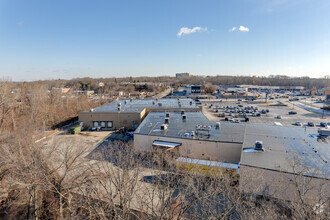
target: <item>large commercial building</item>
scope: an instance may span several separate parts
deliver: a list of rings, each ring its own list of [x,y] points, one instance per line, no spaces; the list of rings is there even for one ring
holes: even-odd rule
[[[115,101],[87,111],[81,112],[78,115],[80,123],[83,122],[83,126],[88,129],[93,129],[97,128],[103,130],[114,130],[119,129],[124,127],[130,129],[138,128],[137,127],[142,121],[147,114],[151,111],[179,111],[183,110],[188,111],[200,111],[199,107],[196,106],[195,102],[191,99],[121,99],[116,101]]]
[[[214,161],[221,162],[226,165],[237,165],[240,176],[240,190],[245,193],[273,197],[285,200],[294,200],[299,198],[298,192],[303,192],[305,197],[320,198],[314,195],[322,194],[323,198],[330,198],[329,183],[330,173],[328,165],[330,140],[318,138],[317,129],[310,128],[306,129],[300,128],[252,124],[220,123],[210,121],[200,112],[151,112],[136,130],[134,134],[134,148],[138,153],[155,152],[174,152],[178,157],[204,161]]]
[[[137,129],[134,134],[134,147],[137,152],[142,153],[157,151],[159,149],[163,149],[167,151],[174,150],[178,156],[214,161],[218,161],[228,163],[234,163],[238,164],[240,160],[242,145],[243,141],[244,127],[239,124],[224,124],[220,127],[218,123],[209,121],[202,112],[173,112],[169,113],[161,112],[151,112]]]

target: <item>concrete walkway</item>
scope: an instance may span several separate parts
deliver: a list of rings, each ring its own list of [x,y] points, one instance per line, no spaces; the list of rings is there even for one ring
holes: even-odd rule
[[[312,112],[318,114],[322,114],[324,110],[324,115],[326,115],[330,116],[330,111],[325,110],[317,108],[316,108],[309,106],[296,102],[292,102],[294,105],[306,110],[310,112]]]

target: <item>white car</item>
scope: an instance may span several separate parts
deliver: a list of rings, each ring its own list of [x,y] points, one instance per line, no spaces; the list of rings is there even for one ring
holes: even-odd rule
[[[298,121],[298,122],[295,123],[296,126],[302,126],[302,123]]]
[[[279,116],[276,116],[276,119],[281,119],[281,115],[277,115]]]

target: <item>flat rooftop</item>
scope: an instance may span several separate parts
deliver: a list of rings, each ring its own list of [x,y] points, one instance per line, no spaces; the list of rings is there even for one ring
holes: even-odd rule
[[[245,165],[249,166],[285,172],[292,173],[299,173],[307,176],[311,176],[329,179],[330,175],[329,163],[330,153],[329,149],[330,145],[330,139],[322,139],[318,138],[317,128],[303,128],[279,126],[252,124],[250,124],[246,127],[243,147],[243,151],[241,155],[241,165]],[[263,143],[264,151],[258,152],[250,152],[245,148],[253,148],[256,141],[262,141]]]
[[[148,115],[136,130],[134,134],[169,137],[187,139],[201,140],[219,142],[228,142],[243,143],[240,164],[257,168],[272,170],[290,173],[300,173],[304,175],[329,179],[330,175],[329,165],[328,165],[330,154],[329,148],[330,146],[330,139],[322,139],[318,138],[317,128],[309,128],[293,127],[280,126],[260,124],[238,123],[231,123],[221,122],[219,128],[216,128],[217,123],[208,120],[204,114],[200,112],[185,112],[186,118],[184,122],[180,112],[170,112],[168,127],[166,130],[161,130],[161,125],[165,123],[166,113],[162,112],[150,112]],[[244,149],[253,149],[256,141],[263,141],[264,152],[254,152],[250,150],[245,151]],[[201,133],[210,135],[197,135],[198,126],[206,129]]]
[[[94,108],[94,112],[100,112],[104,113],[109,112],[118,112],[118,105],[120,102],[121,108],[121,112],[131,112],[138,113],[142,111],[142,110],[146,108],[153,109],[180,108],[186,109],[189,108],[193,109],[194,108],[198,108],[194,100],[188,98],[182,99],[171,98],[157,99],[152,98],[148,99],[120,99],[104,105]],[[90,110],[86,111],[84,112],[90,112]]]
[[[135,134],[151,135],[156,136],[163,136],[177,138],[181,138],[201,140],[211,141],[226,142],[231,142],[242,143],[244,135],[244,124],[237,124],[221,123],[221,124],[218,130],[216,127],[217,122],[209,121],[203,113],[199,112],[185,112],[186,119],[187,120],[183,121],[182,116],[180,112],[169,112],[169,119],[168,128],[165,130],[161,130],[161,125],[165,123],[166,113],[162,112],[150,112],[140,125],[135,131]],[[209,133],[209,136],[205,135]]]

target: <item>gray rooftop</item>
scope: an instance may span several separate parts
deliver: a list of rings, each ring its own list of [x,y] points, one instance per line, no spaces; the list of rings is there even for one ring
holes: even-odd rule
[[[151,98],[149,99],[120,99],[104,105],[94,108],[94,112],[118,112],[118,105],[120,102],[121,108],[121,112],[140,112],[144,109],[147,108],[151,109],[182,108],[198,108],[196,105],[194,100],[186,98],[187,99],[177,99],[173,98],[155,99]],[[90,111],[86,111],[84,112],[88,112]]]
[[[243,148],[253,148],[256,141],[263,141],[264,152],[242,152],[241,159],[241,164],[256,167],[292,173],[299,173],[310,176],[314,176],[329,179],[330,175],[329,165],[328,165],[330,154],[329,148],[330,146],[330,139],[319,139],[317,135],[317,128],[307,128],[306,133],[304,128],[278,126],[254,124],[249,124],[246,129]]]
[[[148,114],[148,115],[136,130],[135,133],[138,134],[173,137],[177,138],[200,139],[209,141],[232,142],[243,143],[244,130],[245,124],[237,124],[221,123],[219,130],[216,127],[216,122],[209,121],[203,113],[199,112],[185,112],[186,118],[185,122],[182,120],[182,116],[180,112],[169,112],[169,122],[168,127],[165,131],[160,129],[161,125],[165,123],[165,116],[166,116],[164,112],[152,112]],[[198,129],[206,131],[201,131],[202,135],[198,135]],[[210,136],[203,135],[209,133],[205,130],[209,130]],[[195,127],[200,125],[200,128]]]
[[[221,142],[234,142],[243,143],[243,148],[253,148],[256,141],[263,141],[264,152],[242,152],[240,164],[260,168],[292,173],[300,172],[306,175],[330,179],[330,173],[328,164],[330,155],[329,146],[330,148],[330,139],[323,140],[317,139],[317,128],[307,128],[306,133],[304,128],[289,127],[258,124],[241,124],[221,122],[219,130],[216,127],[216,122],[209,121],[202,112],[185,112],[186,118],[185,123],[180,112],[171,112],[167,130],[161,130],[160,127],[165,121],[165,112],[151,112],[148,115],[136,130],[135,134],[183,138]],[[210,137],[196,135],[196,125],[210,126]],[[194,137],[190,134],[194,132]]]

